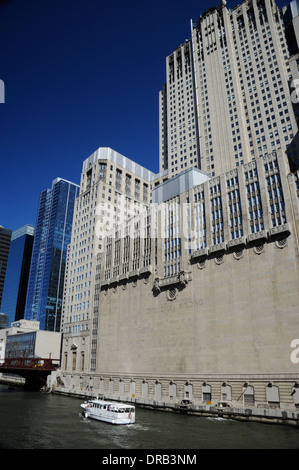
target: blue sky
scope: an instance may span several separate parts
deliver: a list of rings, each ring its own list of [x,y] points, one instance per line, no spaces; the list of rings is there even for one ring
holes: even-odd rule
[[[136,1],[104,0],[0,0],[0,78],[5,84],[5,103],[0,105],[0,225],[13,230],[27,223],[35,225],[36,216],[40,192],[51,185],[53,179],[61,177],[79,184],[82,162],[99,147],[110,147],[153,171],[158,173],[159,147],[158,108],[158,94],[165,81],[165,58],[180,44],[191,37],[190,18],[195,22],[202,13],[219,2],[210,0],[168,0]],[[236,6],[236,1],[227,5]]]

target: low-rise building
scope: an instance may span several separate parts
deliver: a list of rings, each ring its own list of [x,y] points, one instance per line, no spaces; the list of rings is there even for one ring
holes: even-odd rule
[[[4,362],[6,358],[39,358],[46,359],[50,358],[59,361],[60,357],[61,337],[61,333],[41,330],[39,328],[39,322],[21,319],[21,320],[12,323],[10,328],[7,328],[0,330],[0,364]]]

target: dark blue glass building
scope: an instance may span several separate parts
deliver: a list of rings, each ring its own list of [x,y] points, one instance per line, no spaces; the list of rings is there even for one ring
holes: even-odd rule
[[[31,225],[26,225],[12,232],[11,240],[8,257],[4,286],[1,310],[4,313],[8,316],[8,326],[10,326],[11,322],[24,318],[24,313],[29,275],[30,266],[33,242],[34,238],[34,227]]]
[[[60,325],[67,247],[71,240],[72,226],[75,202],[80,186],[57,177],[52,184],[52,189],[46,189],[41,193],[37,216],[30,272],[24,319],[40,321],[40,330],[60,331]]]
[[[0,306],[1,308],[3,291],[7,265],[9,251],[12,232],[11,230],[5,228],[0,225]]]

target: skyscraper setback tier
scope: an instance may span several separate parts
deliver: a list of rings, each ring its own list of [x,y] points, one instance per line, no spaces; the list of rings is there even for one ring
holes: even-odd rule
[[[25,311],[25,319],[32,320],[36,320],[40,322],[40,329],[52,331],[60,331],[60,326],[61,306],[62,302],[67,246],[70,242],[71,238],[73,215],[75,202],[79,187],[75,184],[59,178],[53,181],[51,189],[46,189],[41,193],[38,210],[36,224],[35,237],[33,247]]]
[[[176,49],[166,60],[166,75],[167,81],[160,94],[160,170],[168,170],[168,175],[172,176],[191,166],[195,166],[214,176],[250,161],[255,158],[279,148],[286,152],[291,162],[298,166],[298,129],[290,93],[290,86],[296,71],[292,73],[283,13],[272,0],[246,0],[229,11],[224,2],[219,7],[210,9],[200,17],[192,31],[192,38]]]
[[[61,325],[62,331],[74,334],[83,333],[90,330],[90,320],[93,309],[96,259],[100,257],[103,250],[103,241],[106,235],[117,225],[138,213],[150,204],[151,190],[151,184],[157,175],[110,148],[100,148],[83,162],[80,190],[75,209],[72,236],[68,251],[64,293],[63,311]]]

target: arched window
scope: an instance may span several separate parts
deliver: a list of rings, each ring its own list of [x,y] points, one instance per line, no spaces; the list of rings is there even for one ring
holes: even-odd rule
[[[202,388],[202,397],[203,401],[207,404],[211,404],[212,395],[211,392],[211,386],[207,384],[204,381]]]
[[[176,392],[177,388],[176,384],[171,381],[169,385],[169,397],[171,401],[175,400],[176,398]]]
[[[275,408],[279,407],[280,400],[279,397],[279,388],[276,386],[272,385],[272,383],[269,383],[266,388],[266,397],[267,401],[270,406],[270,407]]]
[[[243,398],[244,406],[254,406],[255,399],[254,394],[254,387],[249,385],[246,382],[243,387]]]

